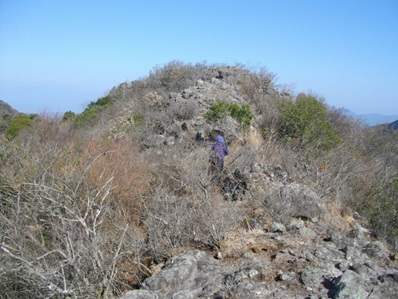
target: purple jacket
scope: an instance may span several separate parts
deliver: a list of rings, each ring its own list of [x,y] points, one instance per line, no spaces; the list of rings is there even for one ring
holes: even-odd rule
[[[224,141],[223,137],[219,135],[216,140],[216,141],[211,147],[211,152],[210,150],[212,157],[214,157],[223,160],[226,155],[228,155],[228,148]]]

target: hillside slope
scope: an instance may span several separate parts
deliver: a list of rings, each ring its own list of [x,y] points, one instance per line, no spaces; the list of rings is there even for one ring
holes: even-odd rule
[[[80,297],[85,298],[326,298],[393,298],[397,292],[397,258],[394,245],[398,235],[394,225],[397,202],[397,135],[373,128],[362,128],[352,119],[328,107],[315,96],[304,94],[293,96],[275,84],[274,75],[263,69],[253,71],[243,67],[194,65],[172,62],[150,72],[148,77],[116,86],[108,95],[90,104],[81,115],[66,114],[63,120],[40,119],[1,147],[1,223],[4,233],[0,255],[3,266],[0,275],[0,296],[16,298]],[[214,184],[209,169],[209,150],[217,135],[223,135],[229,147],[220,184]]]
[[[153,92],[145,98],[150,107],[156,106],[157,113],[174,113],[170,123],[159,117],[153,130],[146,131],[141,141],[148,153],[155,149],[157,158],[169,160],[168,155],[176,154],[174,147],[179,144],[189,145],[189,153],[183,153],[179,165],[188,164],[192,167],[205,170],[201,164],[207,160],[201,148],[209,146],[218,134],[223,134],[230,145],[231,152],[220,192],[226,203],[215,201],[214,194],[209,198],[199,196],[205,205],[208,199],[215,202],[209,204],[228,211],[231,218],[237,218],[229,223],[222,214],[217,216],[229,226],[234,227],[233,222],[243,217],[241,227],[226,231],[221,242],[208,252],[214,256],[208,255],[203,251],[177,250],[183,254],[171,257],[171,262],[160,263],[157,267],[165,267],[160,272],[145,280],[140,291],[129,292],[123,299],[140,298],[168,298],[181,296],[185,298],[307,298],[331,297],[393,298],[398,288],[397,281],[393,279],[397,274],[395,256],[381,243],[374,240],[373,232],[362,225],[368,223],[362,218],[355,219],[348,215],[336,214],[335,197],[322,193],[320,186],[305,178],[314,174],[306,162],[296,160],[304,158],[299,156],[289,158],[286,149],[270,144],[273,130],[276,102],[289,99],[289,95],[278,92],[271,83],[262,92],[264,104],[244,95],[239,84],[243,72],[221,69],[206,80],[199,79],[195,84],[177,93],[171,93],[166,99]],[[207,122],[204,116],[214,103],[221,100],[240,104],[250,104],[252,110],[256,112],[250,133],[241,129],[237,121],[229,117],[215,123]],[[209,181],[204,180],[201,174],[195,172],[194,180],[207,190]],[[178,178],[185,189],[188,184],[182,172]],[[268,143],[261,140],[258,132],[262,129]],[[236,210],[243,212],[242,216],[236,215]],[[164,285],[162,281],[169,281],[170,285]],[[190,105],[194,112],[188,113]]]
[[[393,130],[398,130],[398,120],[396,121],[391,123],[387,125],[388,127],[389,128]]]
[[[18,114],[18,111],[13,108],[8,104],[5,102],[1,100],[0,101],[0,121],[4,120],[5,117],[10,117],[15,115]]]

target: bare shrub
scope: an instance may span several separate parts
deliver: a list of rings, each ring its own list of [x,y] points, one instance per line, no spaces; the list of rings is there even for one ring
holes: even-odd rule
[[[237,81],[240,91],[244,97],[254,108],[254,110],[258,116],[257,118],[257,122],[264,134],[269,134],[277,130],[278,125],[281,114],[279,110],[279,103],[281,99],[291,97],[285,92],[277,92],[275,84],[275,74],[271,73],[265,68],[253,68],[246,71],[243,69]]]
[[[1,258],[4,263],[4,267],[1,274],[4,292],[13,298],[32,297],[39,298],[69,296],[73,298],[100,296],[104,298],[112,297],[113,293],[118,291],[117,267],[120,257],[125,254],[128,247],[139,246],[143,239],[134,232],[134,228],[125,222],[113,223],[114,218],[109,203],[112,192],[112,185],[113,177],[107,179],[101,187],[92,186],[86,176],[78,176],[74,182],[67,182],[51,175],[42,178],[41,182],[24,183],[15,195],[14,190],[7,195],[3,194],[4,206],[1,216],[3,231],[1,249]]]
[[[259,100],[261,106],[259,109],[262,111],[260,120],[259,121],[259,126],[262,131],[264,135],[272,135],[278,131],[281,117],[282,117],[281,113],[279,109],[279,105],[281,100],[278,96],[274,95],[264,95],[263,99]]]
[[[162,90],[167,93],[180,91],[194,84],[198,77],[198,65],[195,67],[189,64],[185,64],[179,61],[171,61],[163,66],[159,66],[154,68],[150,73],[147,80],[148,84],[155,90]]]
[[[396,246],[398,238],[398,231],[395,225],[397,218],[397,202],[398,186],[397,182],[398,172],[398,133],[385,131],[382,127],[377,128],[371,128],[367,130],[363,139],[364,143],[362,158],[364,165],[367,165],[371,171],[367,173],[361,173],[359,178],[367,182],[369,188],[360,188],[360,184],[354,191],[354,195],[361,194],[367,191],[365,198],[360,203],[356,195],[357,200],[355,206],[357,210],[367,216],[372,226],[379,235],[388,241],[391,246]]]
[[[194,211],[191,223],[192,229],[195,235],[195,239],[211,247],[218,247],[220,242],[225,238],[228,233],[236,229],[240,224],[240,220],[244,212],[233,203],[226,201],[220,193],[218,187],[211,185],[211,176],[208,170],[208,148],[199,149],[186,155],[181,164],[182,174],[181,178],[192,199],[194,199],[192,207]],[[224,176],[227,176],[228,166],[226,164]]]
[[[343,110],[339,109],[331,108],[327,111],[329,121],[332,123],[334,128],[336,132],[345,142],[349,142],[353,144],[357,143],[361,138],[364,129],[360,122],[349,116],[345,115]]]
[[[32,297],[37,298],[60,297],[83,298],[94,297],[111,298],[131,282],[120,279],[119,270],[126,257],[137,262],[135,277],[137,283],[141,274],[140,256],[144,238],[134,224],[139,222],[140,216],[138,208],[140,200],[146,191],[150,168],[138,156],[138,150],[128,142],[92,139],[87,140],[85,135],[71,134],[53,122],[48,123],[42,122],[28,138],[4,145],[1,172],[1,205],[0,222],[2,230],[1,237],[0,256],[3,266],[1,272],[1,295],[5,298],[21,298]]]
[[[201,183],[207,188],[209,181],[206,169],[206,164],[200,160],[200,155],[195,159],[201,163],[189,164],[188,160],[190,156],[193,162],[193,155],[185,153],[183,148],[175,147],[172,155],[157,161],[158,165],[151,195],[148,199],[143,202],[141,208],[148,237],[147,247],[154,256],[158,258],[167,258],[171,256],[173,251],[180,247],[188,246],[192,241],[194,237],[192,220],[197,210],[195,207],[199,198],[203,196],[204,192],[200,191],[202,187]]]
[[[192,218],[193,209],[191,209],[191,203],[184,198],[172,195],[169,194],[165,189],[158,187],[154,192],[152,199],[145,202],[142,204],[143,213],[146,217],[144,223],[147,229],[147,247],[154,256],[156,258],[167,258],[171,256],[174,249],[187,245],[192,237],[192,232],[189,223]]]
[[[341,208],[341,212],[346,213],[347,211],[358,212],[368,220],[369,224],[380,237],[388,241],[391,246],[395,246],[398,233],[392,224],[396,219],[396,194],[396,188],[394,183],[398,173],[397,138],[396,133],[387,132],[382,127],[368,128],[345,116],[339,111],[331,110],[328,117],[344,142],[328,153],[317,157],[313,157],[311,161],[312,185],[317,187],[321,195],[329,200],[340,201],[332,206]]]
[[[93,157],[90,159],[97,159],[96,163],[87,171],[87,176],[93,186],[100,186],[103,182],[104,178],[112,176],[114,179],[114,188],[113,193],[114,197],[111,203],[115,213],[121,213],[125,219],[138,225],[140,218],[139,207],[141,203],[141,199],[149,194],[149,183],[152,178],[152,167],[144,156],[140,154],[139,143],[133,139],[124,138],[119,140],[111,140],[107,139],[97,140],[90,140],[85,146],[82,153],[85,157]],[[99,154],[100,158],[96,158],[95,154]]]
[[[263,67],[257,68],[252,67],[247,70],[242,72],[244,74],[238,79],[237,83],[240,87],[241,92],[250,100],[255,101],[257,97],[270,92],[274,90],[274,86],[275,74],[271,73],[267,69]]]
[[[212,248],[220,248],[220,242],[226,238],[228,234],[236,230],[239,226],[245,212],[239,208],[238,208],[236,204],[232,202],[226,201],[224,199],[219,193],[215,192],[210,194],[210,196],[203,198],[196,207],[196,209],[192,223],[194,226],[195,239]]]
[[[196,114],[198,109],[198,105],[196,101],[193,99],[188,99],[184,101],[172,102],[170,110],[173,116],[174,117],[179,120],[189,120],[193,118]]]
[[[238,82],[237,82],[240,88],[241,93],[247,97],[249,99],[254,99],[256,96],[258,91],[258,87],[255,80],[253,78],[248,75],[241,77]]]
[[[151,198],[144,202],[142,206],[143,212],[146,216],[144,222],[148,231],[148,249],[159,258],[165,258],[171,256],[178,248],[198,245],[213,248],[217,247],[220,241],[224,239],[227,234],[239,226],[239,219],[242,213],[233,203],[225,201],[214,186],[210,184],[211,178],[208,171],[208,148],[197,148],[189,150],[175,147],[173,155],[163,159],[158,167],[156,182]]]

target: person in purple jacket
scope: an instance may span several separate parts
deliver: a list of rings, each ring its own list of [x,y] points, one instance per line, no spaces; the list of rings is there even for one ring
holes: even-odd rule
[[[229,154],[228,149],[228,148],[225,142],[224,143],[224,138],[220,135],[218,136],[217,137],[216,142],[212,144],[210,151],[210,161],[211,165],[210,167],[210,171],[213,176],[212,181],[218,184],[220,184],[221,176],[224,166],[224,157]]]

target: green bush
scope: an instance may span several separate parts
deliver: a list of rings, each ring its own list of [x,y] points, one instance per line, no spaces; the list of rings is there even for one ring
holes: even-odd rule
[[[112,99],[109,95],[104,97],[100,98],[95,102],[91,102],[85,110],[80,114],[79,114],[74,118],[73,125],[76,128],[82,127],[86,125],[93,125],[95,122],[101,111],[105,110],[108,106],[109,106],[114,103]]]
[[[68,112],[65,112],[62,119],[66,121],[67,120],[73,119],[77,116],[76,115],[75,113],[71,111],[66,111]]]
[[[288,137],[298,139],[301,145],[309,145],[326,150],[332,148],[341,142],[341,140],[334,130],[333,126],[327,117],[327,109],[326,105],[314,97],[304,95],[300,95],[295,102],[287,100],[282,102],[279,108],[282,115],[280,126],[280,132],[283,137]]]
[[[240,125],[245,127],[250,125],[252,118],[253,120],[253,115],[248,105],[244,105],[240,106],[236,103],[230,103],[228,104],[222,101],[218,101],[211,106],[209,111],[205,114],[205,118],[209,121],[219,121],[224,119],[228,115],[229,115],[238,121]]]
[[[223,119],[227,116],[228,112],[228,104],[222,101],[221,101],[214,103],[210,108],[210,110],[205,114],[205,118],[210,121],[218,121]]]
[[[0,121],[0,133],[5,131],[8,127],[8,123],[5,121]]]
[[[91,108],[86,108],[82,113],[77,115],[73,122],[73,126],[76,128],[78,128],[82,127],[86,125],[91,125],[94,123],[98,116],[101,110],[97,107],[93,107]]]
[[[34,116],[30,116],[25,114],[20,114],[15,117],[16,118],[11,119],[7,129],[5,131],[5,137],[10,140],[16,137],[19,132],[25,128],[30,126],[32,123],[32,117]]]
[[[231,116],[238,121],[241,125],[245,126],[249,126],[253,117],[253,115],[248,105],[242,105],[241,108],[238,104],[234,103],[230,103],[228,109],[230,113]]]
[[[145,118],[144,114],[138,113],[134,113],[132,117],[133,123],[135,126],[143,126],[145,123]]]
[[[100,98],[95,102],[91,102],[88,106],[89,108],[93,108],[95,106],[106,106],[113,103],[112,102],[112,101],[110,96],[106,96],[101,98]]]

